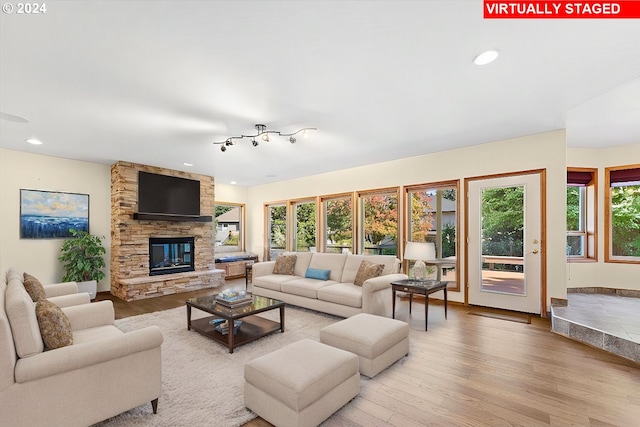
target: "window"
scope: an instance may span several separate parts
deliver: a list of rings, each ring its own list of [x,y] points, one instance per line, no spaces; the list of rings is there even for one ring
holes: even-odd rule
[[[239,204],[219,202],[215,202],[214,210],[215,218],[215,253],[241,252],[245,250],[244,234],[245,214],[245,205]]]
[[[293,220],[293,236],[295,236],[293,244],[293,250],[301,252],[312,251],[316,251],[316,203],[314,198],[312,201],[300,201],[292,202]]]
[[[396,188],[362,192],[358,193],[359,222],[358,226],[359,232],[358,252],[362,254],[371,254],[398,255],[398,191]]]
[[[597,169],[585,168],[567,168],[566,206],[566,227],[567,231],[566,242],[566,252],[567,260],[571,262],[576,261],[595,260],[597,248],[596,230],[597,194]]]
[[[627,166],[610,168],[605,168],[606,188],[607,192],[605,196],[605,244],[606,250],[605,261],[612,262],[640,263],[640,165]]]
[[[324,237],[323,242],[324,246],[320,249],[325,252],[340,253],[344,250],[354,252],[353,241],[353,198],[352,194],[344,194],[342,195],[328,196],[321,198],[322,204],[322,234]]]
[[[287,213],[286,204],[283,203],[279,204],[275,204],[265,205],[265,217],[267,222],[266,227],[267,233],[265,233],[267,240],[265,247],[266,249],[265,260],[273,260],[280,254],[286,250],[287,234]]]
[[[437,264],[428,264],[428,278],[445,280],[449,281],[448,290],[460,290],[457,278],[457,262],[458,192],[458,181],[451,181],[438,183],[417,185],[405,187],[405,209],[406,237],[408,241],[419,242],[432,242],[435,247],[435,257],[441,261]],[[411,277],[411,269],[415,261],[406,261],[405,269]]]

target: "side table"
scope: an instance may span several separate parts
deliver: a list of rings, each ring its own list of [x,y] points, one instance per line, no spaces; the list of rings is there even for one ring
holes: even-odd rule
[[[425,331],[427,330],[428,324],[428,306],[429,300],[428,295],[435,292],[442,290],[444,291],[444,299],[445,319],[447,319],[447,286],[448,282],[444,281],[430,280],[405,279],[391,282],[392,290],[392,317],[395,318],[396,291],[409,293],[409,313],[411,313],[412,298],[413,294],[421,295],[425,295]]]

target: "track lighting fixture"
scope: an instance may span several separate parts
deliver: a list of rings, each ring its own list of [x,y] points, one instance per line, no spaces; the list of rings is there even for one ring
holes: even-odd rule
[[[291,133],[285,133],[280,131],[268,130],[264,124],[257,124],[254,126],[257,132],[258,133],[251,135],[243,135],[230,137],[223,141],[217,141],[213,143],[220,146],[221,152],[226,152],[229,146],[235,145],[236,140],[241,140],[245,138],[250,138],[253,146],[256,147],[260,144],[256,138],[260,138],[265,142],[270,142],[270,134],[277,135],[275,136],[289,137],[289,143],[294,144],[297,140],[294,136],[302,132],[304,137],[308,137],[308,131],[317,130],[317,128],[303,128]]]

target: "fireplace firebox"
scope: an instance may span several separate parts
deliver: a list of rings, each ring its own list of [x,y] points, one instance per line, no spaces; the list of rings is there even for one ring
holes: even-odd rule
[[[149,238],[149,273],[151,276],[156,275],[195,271],[195,262],[194,237],[180,237],[176,238]]]

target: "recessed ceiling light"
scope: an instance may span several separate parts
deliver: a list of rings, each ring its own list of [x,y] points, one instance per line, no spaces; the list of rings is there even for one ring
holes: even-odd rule
[[[185,162],[182,164],[185,166],[189,166],[189,167],[193,166],[193,163]]]
[[[485,65],[490,63],[494,61],[499,56],[500,52],[497,50],[488,50],[476,56],[473,61],[475,65]]]
[[[35,138],[30,138],[25,141],[33,145],[42,145],[43,143],[39,140]]]
[[[231,185],[235,185],[238,183],[235,181],[231,181],[230,183]]]

